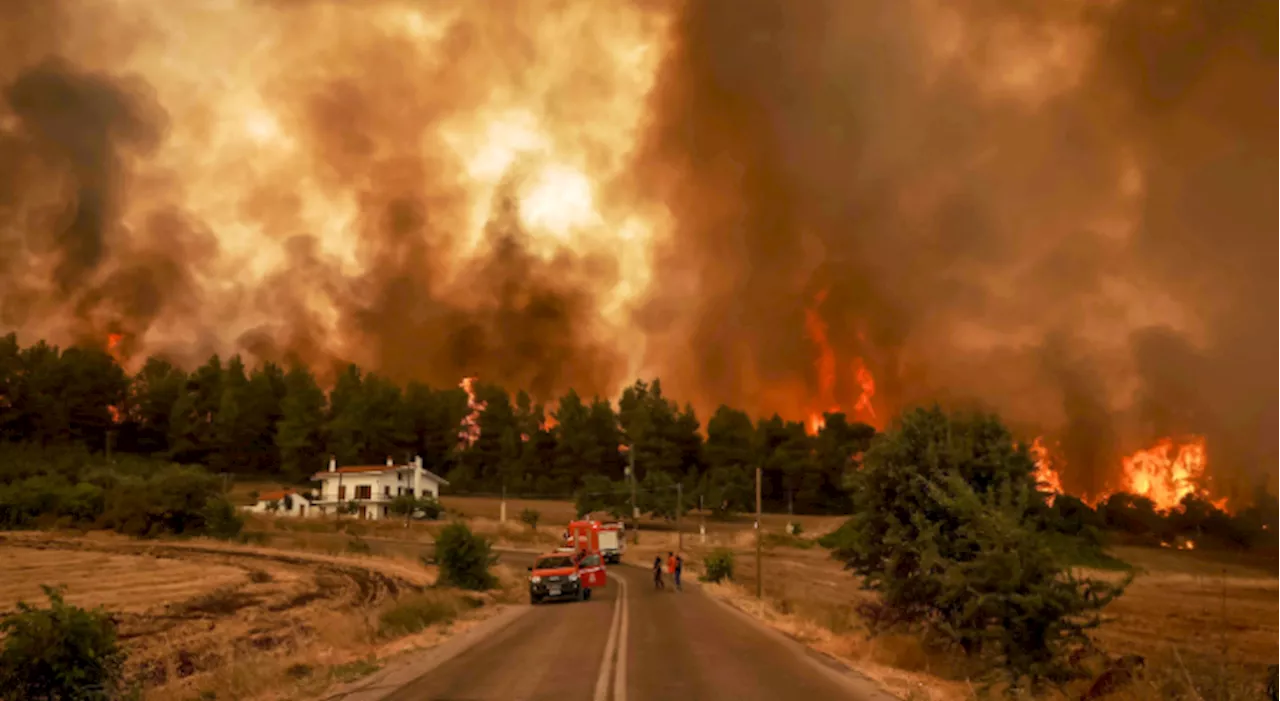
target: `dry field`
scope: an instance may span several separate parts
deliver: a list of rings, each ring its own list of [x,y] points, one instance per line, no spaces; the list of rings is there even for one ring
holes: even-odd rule
[[[1225,562],[1209,553],[1118,547],[1111,553],[1139,568],[1140,573],[1128,591],[1105,611],[1104,624],[1093,634],[1100,646],[1112,655],[1138,654],[1147,658],[1147,673],[1114,699],[1193,698],[1239,699],[1260,698],[1267,667],[1280,657],[1280,583],[1271,558],[1251,565],[1248,561]],[[913,636],[886,635],[869,638],[855,607],[872,599],[824,548],[771,547],[765,551],[764,605],[755,599],[756,573],[752,534],[745,533],[737,540],[734,584],[707,586],[706,590],[762,618],[784,632],[850,664],[903,698],[945,700],[973,698],[975,691],[967,681],[964,661],[930,652]],[[654,553],[673,546],[672,542],[643,544],[628,553],[637,563],[651,562]],[[709,550],[686,537],[686,548],[695,562]],[[1118,579],[1114,572],[1080,571],[1084,575]],[[1070,689],[1075,699],[1087,688],[1088,682]]]
[[[0,533],[0,611],[10,610],[18,600],[44,605],[40,584],[66,585],[65,599],[80,606],[104,606],[118,620],[121,639],[128,653],[127,676],[143,684],[147,699],[312,697],[328,686],[371,671],[390,655],[436,643],[444,636],[496,612],[511,599],[506,591],[482,595],[437,590],[421,593],[434,582],[436,572],[413,559],[327,555],[225,544],[213,541],[139,541],[109,535],[65,536],[43,533]],[[447,597],[464,614],[449,627],[434,626],[412,635],[389,635],[379,627],[380,614],[422,596]]]
[[[557,500],[507,499],[507,518],[515,522],[524,508],[540,511],[542,524],[562,526],[577,516],[573,502]],[[463,516],[496,520],[500,514],[500,499],[492,497],[460,496],[443,496],[440,501],[447,510]],[[705,525],[709,538],[717,534],[729,534],[751,529],[754,517],[750,515],[741,515],[729,521],[716,520],[694,510],[683,519],[680,527],[687,533],[697,533],[700,525]],[[846,517],[774,514],[766,513],[761,517],[766,529],[775,529],[780,532],[788,521],[799,523],[806,533],[824,533],[842,524]],[[676,527],[673,522],[659,519],[641,518],[642,539],[644,531],[672,531]]]

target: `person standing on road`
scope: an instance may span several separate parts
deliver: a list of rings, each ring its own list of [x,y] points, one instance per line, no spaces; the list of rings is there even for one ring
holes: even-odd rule
[[[677,591],[682,591],[681,582],[681,578],[683,563],[682,556],[676,554],[674,562],[674,583]]]
[[[662,566],[661,555],[656,555],[653,566],[654,584],[655,591],[665,589],[665,586],[662,575]]]
[[[667,570],[672,576],[674,581],[676,578],[676,560],[675,556],[673,552],[669,551],[667,561]]]

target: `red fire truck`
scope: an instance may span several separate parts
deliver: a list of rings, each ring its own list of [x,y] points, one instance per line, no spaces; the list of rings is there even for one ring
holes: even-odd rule
[[[588,520],[570,521],[564,536],[565,546],[577,550],[586,549],[600,553],[605,563],[618,564],[625,548],[625,526],[621,523],[604,523]]]
[[[567,599],[581,601],[590,599],[592,590],[604,586],[607,581],[606,569],[598,552],[582,550],[575,551],[565,547],[558,552],[541,555],[529,569],[530,575],[529,582],[530,602],[535,605],[548,600]]]

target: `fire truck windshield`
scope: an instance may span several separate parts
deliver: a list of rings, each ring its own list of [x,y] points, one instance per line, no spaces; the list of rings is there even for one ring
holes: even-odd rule
[[[572,558],[567,556],[550,557],[540,558],[535,565],[535,569],[556,569],[573,567],[574,563]]]

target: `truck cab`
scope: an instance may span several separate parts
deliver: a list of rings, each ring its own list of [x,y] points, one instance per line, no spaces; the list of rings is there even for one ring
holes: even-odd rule
[[[603,586],[608,580],[600,553],[591,551],[572,551],[566,552],[562,550],[557,552],[540,555],[529,569],[529,584],[530,600],[533,605],[552,600],[572,600],[581,601],[590,599],[592,590]]]

